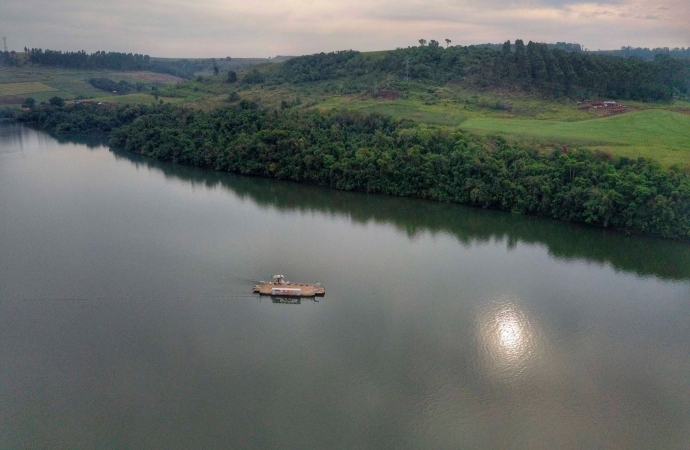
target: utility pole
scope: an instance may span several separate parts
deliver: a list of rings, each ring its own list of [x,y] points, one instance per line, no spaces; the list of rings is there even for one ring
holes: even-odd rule
[[[6,37],[2,36],[4,47],[4,52],[7,53],[8,53],[8,49],[6,41]]]
[[[409,60],[409,57],[406,57],[405,64],[406,64],[405,68],[404,81],[409,83],[410,79]]]

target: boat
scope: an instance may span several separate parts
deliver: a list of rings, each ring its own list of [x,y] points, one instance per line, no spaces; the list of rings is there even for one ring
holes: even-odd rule
[[[263,281],[253,287],[253,293],[257,293],[261,295],[284,297],[312,297],[325,295],[325,288],[318,282],[313,284],[295,283],[285,280],[284,275],[274,275],[271,281],[267,282]]]

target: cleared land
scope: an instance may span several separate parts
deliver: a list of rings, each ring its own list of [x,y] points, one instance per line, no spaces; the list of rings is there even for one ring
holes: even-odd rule
[[[161,100],[165,103],[178,103],[183,99],[160,97],[158,101],[153,95],[142,93],[132,93],[134,94],[120,95],[112,95],[94,98],[90,101],[117,104],[150,104]]]
[[[114,95],[95,88],[88,83],[88,79],[106,77],[118,82],[123,80],[133,84],[138,82],[143,83],[149,88],[155,86],[160,89],[167,85],[179,83],[181,79],[168,75],[149,72],[127,72],[88,70],[84,71],[50,67],[31,66],[17,67],[6,67],[0,68],[0,101],[3,97],[12,96],[32,97],[39,102],[48,101],[50,97],[57,96],[67,100],[78,98],[115,97]],[[12,86],[35,86],[32,90],[25,89],[21,92],[12,92],[8,90]],[[146,99],[147,104],[152,100]],[[38,86],[43,86],[39,90]]]
[[[569,122],[538,120],[479,118],[469,119],[461,124],[461,128],[476,132],[505,134],[517,138],[525,138],[546,144],[563,145],[579,145],[609,151],[617,155],[636,158],[640,156],[660,161],[664,165],[680,164],[687,166],[690,162],[690,115],[658,109],[650,109],[611,117],[575,122]]]
[[[0,97],[5,96],[11,96],[35,93],[57,91],[56,89],[39,82],[17,82],[13,83],[0,83]]]

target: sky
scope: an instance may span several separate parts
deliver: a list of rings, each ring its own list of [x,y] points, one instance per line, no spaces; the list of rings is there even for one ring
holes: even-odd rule
[[[90,52],[101,50],[140,53],[163,57],[265,57],[279,55],[298,55],[347,49],[366,51],[390,49],[415,45],[420,38],[442,42],[449,38],[453,45],[466,45],[520,39],[541,42],[576,42],[591,50],[619,48],[624,45],[647,47],[690,47],[690,0],[603,0],[599,2],[572,0],[265,0],[80,0],[0,0],[0,34],[7,37],[8,49],[20,51],[25,47]]]

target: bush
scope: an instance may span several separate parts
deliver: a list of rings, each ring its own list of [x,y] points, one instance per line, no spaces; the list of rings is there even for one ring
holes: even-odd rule
[[[65,101],[61,97],[55,96],[49,99],[49,101],[50,105],[58,107],[64,107],[65,105]]]
[[[139,83],[136,85],[130,83],[123,80],[119,82],[116,82],[108,78],[94,78],[87,81],[96,88],[108,92],[113,92],[115,91],[120,94],[126,94],[140,90],[143,90],[143,84]]]
[[[265,82],[265,77],[256,69],[254,69],[244,77],[243,81],[248,84],[261,84]]]

